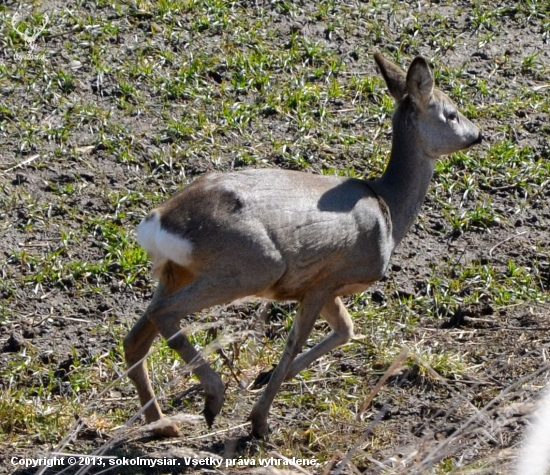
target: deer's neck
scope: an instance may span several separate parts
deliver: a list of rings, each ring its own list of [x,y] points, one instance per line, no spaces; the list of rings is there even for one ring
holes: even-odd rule
[[[398,130],[394,129],[394,135],[390,160],[386,169],[381,178],[373,182],[374,188],[387,204],[390,209],[392,222],[393,248],[397,246],[412,225],[419,212],[428,190],[434,172],[435,160],[423,154],[415,143],[415,135],[414,130]]]

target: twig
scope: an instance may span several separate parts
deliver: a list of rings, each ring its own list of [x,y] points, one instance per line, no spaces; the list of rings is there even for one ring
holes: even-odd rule
[[[355,420],[360,421],[362,416],[376,395],[387,380],[394,372],[397,368],[407,357],[409,353],[409,349],[406,347],[404,347],[401,352],[394,361],[367,397],[364,402],[359,412],[358,412]]]
[[[337,468],[333,473],[333,475],[339,475],[349,462],[359,447],[363,444],[366,439],[372,432],[375,426],[381,421],[384,416],[388,411],[388,407],[384,404],[371,423],[363,433],[359,439],[356,443],[348,452],[345,458],[339,463]],[[404,349],[398,357],[398,360],[403,354],[405,355],[403,359],[408,355],[408,349]]]
[[[199,436],[186,438],[186,440],[197,440],[202,439],[216,435],[232,431],[233,430],[245,427],[251,424],[251,422],[249,421],[229,428],[216,431],[206,434],[201,435]]]
[[[225,364],[229,370],[233,378],[239,387],[243,389],[247,386],[241,381],[236,373],[235,373],[233,364],[232,363],[229,358],[226,354],[223,348],[218,348],[217,352],[221,357]],[[240,374],[240,370],[236,369],[238,370]]]
[[[195,366],[202,364],[203,358],[208,354],[216,349],[221,343],[226,344],[231,338],[230,334],[223,337],[207,346],[194,358],[180,370],[179,374],[166,385],[158,391],[155,397],[141,407],[117,432],[110,441],[106,443],[94,451],[90,456],[99,456],[104,454],[112,447],[119,443],[126,434],[122,430],[129,427],[144,413],[148,406],[152,404],[158,396],[165,394],[168,389],[176,384],[183,374],[187,374],[191,373]],[[95,405],[106,394],[135,367],[145,361],[152,352],[152,349],[146,355],[131,368],[129,368],[118,378],[112,382],[97,395],[95,396],[94,401],[87,404],[85,410],[87,410]],[[82,427],[81,423],[76,421],[65,436],[52,451],[61,451],[69,444],[70,440],[76,437]],[[92,467],[88,465],[80,468],[74,475],[84,475]],[[43,475],[48,468],[46,464],[37,471],[36,475]],[[67,472],[71,467],[69,466],[59,472],[60,475]],[[211,324],[203,324],[200,328],[212,328]],[[189,326],[180,330],[184,334],[189,330]],[[179,332],[178,332],[170,338],[174,338]],[[199,327],[199,324],[192,327]]]
[[[38,158],[40,158],[40,154],[36,154],[21,162],[1,172],[2,174],[6,174],[16,169],[29,164]]]
[[[505,243],[519,236],[521,236],[527,233],[527,231],[524,231],[517,234],[511,236],[498,243],[489,250],[489,256],[492,257],[492,253],[496,248]]]
[[[302,379],[298,379],[295,381],[285,381],[284,384],[286,386],[297,385],[301,385],[306,383],[315,383],[329,381],[339,381],[347,379],[355,379],[355,376],[349,375],[342,375],[338,376],[330,377],[311,379],[306,380]]]
[[[445,387],[455,396],[456,400],[464,400],[469,407],[474,411],[474,413],[482,419],[488,419],[479,409],[460,393],[453,388],[442,376],[429,365],[425,362],[416,354],[412,352],[411,357],[420,365],[424,367],[434,378],[442,382]]]
[[[510,185],[505,185],[497,187],[494,187],[490,185],[487,185],[483,186],[483,189],[486,189],[493,192],[500,191],[505,191],[512,190],[516,188],[521,185],[515,184],[508,184]]]
[[[420,473],[426,473],[434,463],[446,456],[446,452],[451,444],[455,442],[465,435],[467,430],[479,421],[479,412],[476,407],[476,413],[471,416],[455,431],[451,437],[445,439],[426,455],[422,459],[419,465]],[[545,365],[530,374],[518,380],[503,390],[487,404],[482,409],[483,413],[489,415],[489,410],[505,397],[505,396],[518,388],[523,386],[524,384],[538,375],[550,369],[550,365]]]

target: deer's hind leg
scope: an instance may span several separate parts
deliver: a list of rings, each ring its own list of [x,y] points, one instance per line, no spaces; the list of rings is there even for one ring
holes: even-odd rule
[[[126,362],[128,370],[128,376],[132,381],[137,390],[139,399],[144,411],[145,418],[148,423],[154,422],[162,418],[162,413],[154,394],[147,371],[146,360],[147,355],[152,343],[158,334],[158,331],[145,313],[136,323],[124,339],[123,343]],[[177,436],[177,431],[175,427],[167,426],[156,431],[159,435],[168,436]]]
[[[146,365],[146,357],[153,342],[159,332],[156,326],[150,317],[151,310],[159,300],[163,299],[179,288],[189,283],[193,278],[189,272],[175,272],[175,268],[171,263],[167,263],[163,270],[160,281],[149,306],[124,339],[123,344],[129,377],[135,385],[141,405],[144,409],[144,413],[147,423],[155,422],[162,419],[163,415],[152,388]],[[153,431],[157,434],[168,437],[178,435],[176,424],[168,424]]]
[[[162,279],[167,282],[167,289],[162,296],[153,300],[147,310],[146,314],[157,330],[167,341],[168,346],[177,352],[190,367],[201,383],[205,394],[204,416],[207,424],[211,425],[222,407],[224,398],[224,385],[220,377],[209,365],[189,341],[185,333],[180,327],[180,321],[185,316],[216,305],[228,303],[237,299],[257,293],[259,289],[267,288],[272,281],[276,279],[278,275],[273,276],[268,273],[264,274],[265,282],[258,278],[247,286],[235,275],[222,275],[213,273],[193,276],[193,280],[179,278],[180,274],[185,275],[185,270],[169,261],[167,270],[163,270]],[[179,281],[184,282],[182,286]]]

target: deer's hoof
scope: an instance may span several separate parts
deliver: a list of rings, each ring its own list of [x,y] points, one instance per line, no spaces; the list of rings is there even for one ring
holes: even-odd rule
[[[258,389],[268,384],[276,367],[277,366],[273,366],[273,368],[269,370],[265,371],[262,371],[255,379],[252,385],[252,389]]]
[[[259,439],[267,438],[269,434],[269,426],[266,420],[261,422],[257,422],[257,423],[252,422],[252,435],[255,437]]]
[[[261,439],[262,438],[266,438],[269,434],[269,427],[267,419],[264,415],[253,409],[249,417],[252,425],[252,435],[257,438]]]
[[[211,427],[213,423],[215,418],[220,412],[223,405],[224,399],[223,390],[221,393],[209,395],[206,395],[205,400],[205,404],[203,412],[207,426]]]

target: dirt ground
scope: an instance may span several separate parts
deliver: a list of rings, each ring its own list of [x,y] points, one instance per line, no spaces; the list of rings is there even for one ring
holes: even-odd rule
[[[184,107],[193,120],[216,109],[215,94],[209,104],[185,94],[168,99],[137,72],[127,80],[134,92],[126,93],[114,67],[98,76],[93,41],[100,45],[100,55],[128,70],[140,53],[160,48],[159,43],[177,54],[163,67],[177,69],[179,61],[202,52],[217,58],[230,34],[233,16],[248,17],[251,25],[269,18],[269,30],[262,37],[275,51],[297,34],[344,63],[336,78],[344,91],[357,70],[362,78],[377,76],[371,53],[399,51],[405,67],[417,53],[433,59],[435,69],[461,70],[455,82],[442,73],[448,91],[483,131],[486,141],[475,154],[481,160],[451,159],[438,171],[419,218],[393,257],[389,274],[360,300],[349,297],[346,303],[358,313],[366,302],[373,312],[409,312],[399,318],[415,322],[394,327],[389,333],[396,346],[422,347],[459,355],[469,369],[462,376],[437,378],[420,365],[401,366],[361,423],[327,415],[323,444],[307,431],[319,401],[309,404],[302,393],[351,394],[355,386],[345,378],[361,380],[370,390],[390,364],[378,365],[369,351],[360,349],[381,330],[371,330],[368,320],[358,320],[356,350],[337,350],[312,369],[311,382],[301,387],[301,404],[292,404],[297,383],[282,388],[286,395],[276,401],[270,419],[275,435],[267,443],[248,436],[249,426],[243,425],[257,392],[242,392],[226,369],[228,402],[211,432],[200,421],[184,429],[181,439],[163,441],[135,431],[118,433],[109,424],[104,430],[97,416],[137,409],[137,396],[128,382],[100,397],[94,420],[63,451],[86,455],[105,446],[108,454],[131,457],[153,453],[182,460],[185,450],[221,456],[264,457],[296,450],[305,459],[324,454],[322,467],[304,467],[309,473],[329,473],[330,458],[341,460],[361,437],[360,453],[342,473],[448,473],[461,466],[481,473],[509,473],[535,400],[548,378],[550,249],[547,236],[550,225],[549,150],[550,5],[531,7],[529,2],[411,2],[401,4],[351,2],[349,5],[332,5],[324,15],[315,13],[321,7],[300,2],[287,10],[285,2],[212,2],[204,17],[208,19],[216,3],[228,8],[228,26],[194,28],[200,7],[189,7],[162,17],[154,2],[121,2],[116,9],[104,2],[38,2],[34,7],[19,8],[23,18],[30,11],[50,12],[49,29],[38,39],[33,54],[47,54],[39,66],[14,54],[29,54],[29,44],[15,34],[9,20],[18,8],[15,2],[2,2],[2,50],[0,53],[0,418],[9,416],[12,402],[31,405],[47,397],[36,387],[50,387],[48,398],[92,403],[101,391],[89,383],[101,380],[104,388],[110,382],[91,375],[102,371],[100,361],[119,354],[124,333],[145,309],[153,289],[147,262],[142,255],[126,267],[124,259],[136,248],[132,231],[146,212],[184,183],[209,171],[275,166],[322,174],[327,169],[354,169],[359,176],[374,177],[382,168],[363,155],[376,149],[388,150],[389,116],[382,117],[383,128],[376,138],[367,112],[357,113],[351,93],[329,103],[337,118],[323,132],[323,123],[306,131],[267,107],[243,129],[240,124],[212,134],[171,135],[168,124]],[[54,449],[61,440],[25,431],[25,424],[2,422],[3,451],[0,472],[22,475],[38,471],[14,468],[10,457],[36,457]],[[231,101],[255,105],[255,94],[241,91],[231,80],[232,66],[215,65],[200,79],[231,107]],[[202,396],[192,381],[172,397],[171,413],[199,414]],[[248,329],[258,305],[238,305],[210,312],[209,319],[233,318],[237,329]],[[490,168],[491,149],[507,143],[515,155],[509,159],[513,174]],[[489,283],[484,289],[474,269],[524,277],[498,283],[498,295]],[[471,217],[482,203],[493,213],[491,223],[483,225],[483,218],[461,227],[452,220],[464,213]],[[90,368],[89,380],[84,376],[76,398],[73,381],[66,385],[68,371]],[[285,334],[280,307],[272,309],[271,339]],[[366,137],[347,145],[330,138],[341,129]],[[119,469],[116,473],[181,473],[181,469]],[[104,29],[94,40],[92,24],[116,23],[117,31],[108,36]],[[427,460],[431,454],[438,471],[431,464],[418,472],[411,470],[415,457]],[[292,156],[303,158],[291,161],[288,153],[273,149],[276,141],[289,141]],[[166,24],[180,24],[180,36],[162,36]],[[250,381],[267,363],[242,370]],[[273,71],[273,82],[300,69]],[[450,282],[473,268],[455,289]],[[485,94],[474,87],[482,79],[490,92]],[[124,367],[118,355],[119,370],[104,367],[114,375]],[[243,150],[259,158],[248,162]],[[457,184],[471,180],[469,191]],[[367,390],[353,404],[360,405]],[[364,434],[373,422],[373,434]],[[475,422],[467,423],[480,410]]]

